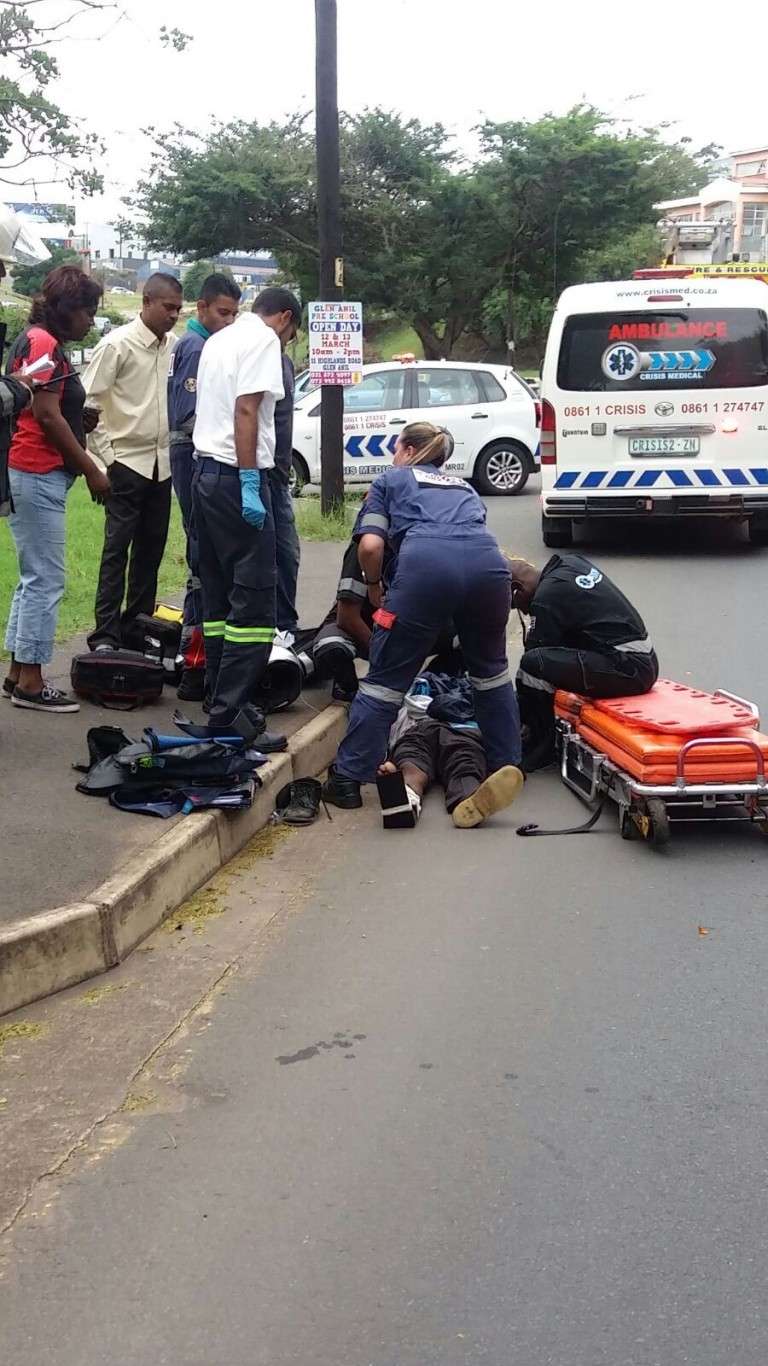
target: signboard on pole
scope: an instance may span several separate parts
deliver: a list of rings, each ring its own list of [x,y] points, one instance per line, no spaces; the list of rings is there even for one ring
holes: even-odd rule
[[[351,385],[361,382],[363,359],[363,331],[362,306],[360,302],[337,301],[323,302],[315,301],[308,304],[310,385]]]

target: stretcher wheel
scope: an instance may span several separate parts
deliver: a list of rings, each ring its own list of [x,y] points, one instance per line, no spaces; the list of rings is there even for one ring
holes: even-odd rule
[[[638,820],[638,814],[625,809],[621,811],[620,818],[620,834],[622,839],[628,841],[635,841],[641,838],[641,830]]]
[[[645,837],[653,843],[654,847],[662,847],[668,843],[670,836],[669,820],[664,802],[658,798],[649,798],[646,803],[649,826],[649,831]]]

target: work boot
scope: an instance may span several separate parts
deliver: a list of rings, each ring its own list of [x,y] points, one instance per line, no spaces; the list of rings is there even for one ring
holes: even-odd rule
[[[459,828],[472,828],[478,825],[489,816],[497,813],[512,804],[521,791],[525,777],[519,768],[512,766],[505,766],[491,774],[477,789],[471,796],[460,802],[452,811],[453,824]]]
[[[222,734],[229,730],[241,736],[248,747],[255,748],[266,754],[286,751],[288,742],[284,735],[267,732],[264,714],[260,708],[251,703],[246,703],[235,718],[231,726],[222,727],[220,723],[208,722],[210,731],[216,729]]]
[[[523,742],[522,752],[521,767],[526,774],[546,769],[552,766],[557,758],[554,730],[547,730],[543,735],[533,736]]]
[[[182,701],[197,702],[203,702],[205,695],[205,668],[184,667],[182,673],[180,682],[177,691],[177,698]]]
[[[331,697],[332,701],[347,705],[351,704],[357,693],[359,685],[356,676],[353,682],[337,678],[333,681],[331,693]]]
[[[355,780],[347,778],[337,772],[335,766],[331,765],[328,770],[328,776],[322,787],[322,798],[325,802],[343,809],[356,809],[362,807],[362,799],[360,791],[361,784]]]
[[[294,781],[281,790],[276,799],[276,809],[280,814],[284,823],[294,825],[307,825],[313,822],[318,815],[322,791],[322,785],[317,779],[307,778]]]

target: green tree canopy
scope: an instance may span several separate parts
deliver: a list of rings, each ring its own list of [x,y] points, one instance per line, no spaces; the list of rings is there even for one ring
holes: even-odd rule
[[[230,279],[234,279],[232,272],[228,266],[216,266],[212,260],[200,260],[195,262],[188,268],[182,280],[183,296],[187,302],[196,302],[200,296],[200,291],[205,280],[208,276],[214,273],[225,276]]]
[[[70,248],[61,246],[51,241],[45,242],[51,253],[50,259],[44,262],[30,265],[16,265],[12,268],[14,289],[17,293],[31,297],[39,293],[46,277],[54,267],[64,264],[81,265],[79,254]]]
[[[555,295],[583,276],[585,254],[654,224],[654,202],[688,192],[705,178],[711,147],[693,156],[685,146],[669,144],[657,129],[634,130],[583,104],[560,116],[549,115],[534,122],[485,123],[479,132],[479,154],[474,165],[461,158],[444,128],[377,109],[341,118],[342,205],[347,295],[362,298],[370,315],[395,314],[414,327],[429,358],[470,348],[505,350],[507,338],[521,335],[521,328],[544,326]],[[296,116],[281,124],[231,123],[204,137],[179,128],[158,140],[158,153],[132,204],[142,221],[140,232],[150,247],[202,258],[226,250],[272,250],[285,277],[296,282],[307,300],[317,293],[318,259],[314,139],[306,119]]]

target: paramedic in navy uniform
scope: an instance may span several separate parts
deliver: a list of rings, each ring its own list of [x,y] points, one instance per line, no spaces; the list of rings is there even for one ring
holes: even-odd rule
[[[454,445],[449,433],[427,422],[406,425],[397,439],[393,467],[374,482],[356,523],[355,535],[371,601],[377,609],[370,649],[370,668],[351,707],[348,730],[324,786],[325,801],[348,809],[361,806],[360,785],[373,782],[386,755],[390,728],[442,625],[453,619],[473,688],[475,716],[484,740],[489,772],[519,764],[521,749],[518,709],[506,653],[506,628],[511,605],[511,585],[508,567],[495,539],[485,526],[486,510],[480,498],[464,480],[440,472]],[[395,553],[384,608],[382,602],[382,566],[387,542]]]
[[[281,334],[292,339],[301,320],[301,307],[295,296],[284,290],[277,326],[268,326],[255,311],[240,316],[235,323],[216,332],[204,345],[199,365],[194,443],[193,505],[198,541],[198,563],[202,590],[207,684],[212,696],[209,727],[214,731],[232,727],[263,750],[286,747],[285,737],[266,737],[263,714],[249,702],[266,673],[275,633],[275,599],[276,567],[275,532],[267,473],[275,464],[275,403],[283,397]]]

